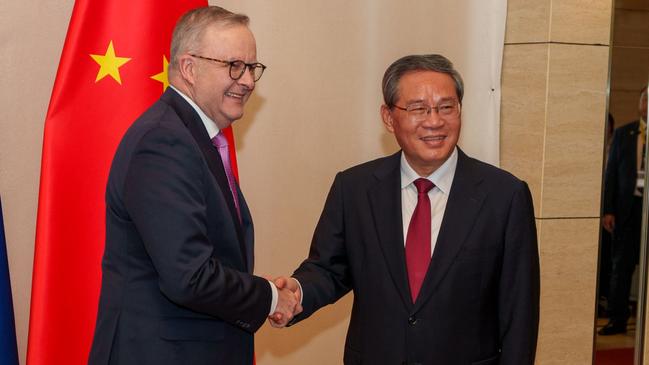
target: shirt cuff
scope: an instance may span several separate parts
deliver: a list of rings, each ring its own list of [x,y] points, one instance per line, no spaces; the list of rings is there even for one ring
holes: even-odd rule
[[[292,277],[290,278],[295,281],[297,284],[299,288],[300,294],[300,305],[302,305],[304,293],[302,289],[302,287],[300,283],[296,278]]]
[[[271,288],[272,294],[272,299],[270,309],[269,316],[273,314],[275,312],[278,302],[278,290],[273,282],[269,281],[268,281]]]

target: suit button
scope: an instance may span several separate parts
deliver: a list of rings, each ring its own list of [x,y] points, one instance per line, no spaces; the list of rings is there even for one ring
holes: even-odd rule
[[[413,316],[412,316],[408,318],[408,323],[411,325],[415,325],[417,323],[417,319]]]

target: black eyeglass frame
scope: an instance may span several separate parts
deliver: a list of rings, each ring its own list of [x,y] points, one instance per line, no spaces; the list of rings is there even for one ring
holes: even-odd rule
[[[231,79],[235,80],[239,80],[243,75],[246,69],[252,71],[253,78],[256,83],[259,80],[267,67],[261,63],[257,62],[253,63],[246,63],[241,60],[228,61],[207,57],[194,54],[188,54],[191,56],[197,58],[220,63],[229,66],[229,75]],[[238,64],[240,65],[242,64],[245,66],[241,70],[238,75],[233,75],[233,67]],[[259,74],[256,78],[256,71],[254,70],[259,68],[261,68],[261,72]]]

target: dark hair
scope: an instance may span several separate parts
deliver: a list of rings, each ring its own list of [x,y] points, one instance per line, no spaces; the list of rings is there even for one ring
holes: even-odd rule
[[[461,105],[464,91],[464,87],[462,78],[458,71],[454,69],[452,62],[442,55],[434,54],[428,55],[411,55],[403,57],[394,62],[386,69],[382,83],[382,87],[384,102],[388,107],[394,106],[398,97],[398,88],[400,79],[407,73],[415,71],[431,71],[448,74],[454,80],[455,84],[456,93]]]

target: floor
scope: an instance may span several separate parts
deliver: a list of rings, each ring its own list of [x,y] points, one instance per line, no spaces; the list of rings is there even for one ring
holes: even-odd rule
[[[600,350],[616,348],[631,348],[635,346],[635,332],[636,327],[635,318],[631,318],[627,326],[627,334],[622,334],[607,336],[597,336],[596,341],[596,350]],[[599,318],[597,322],[597,330],[603,327],[609,320],[605,318]]]
[[[631,318],[627,326],[627,333],[608,336],[601,336],[597,335],[596,341],[595,365],[633,365],[633,349],[635,345],[635,341],[636,327],[635,318]],[[597,322],[597,330],[603,327],[609,320],[605,318],[600,318]]]

